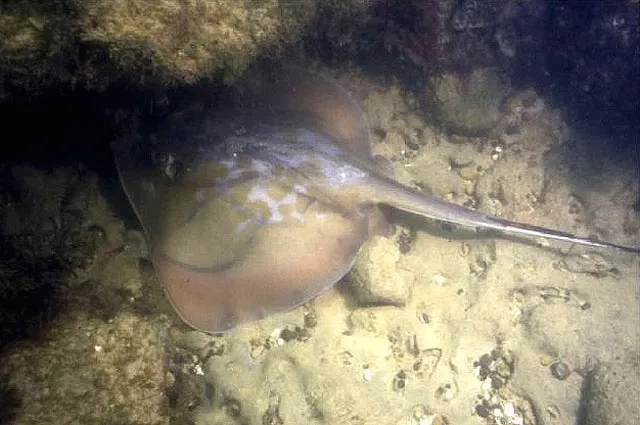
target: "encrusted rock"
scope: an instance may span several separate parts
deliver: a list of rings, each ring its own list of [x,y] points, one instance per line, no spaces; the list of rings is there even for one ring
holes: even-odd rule
[[[640,397],[640,370],[638,370],[637,365],[623,362],[613,362],[608,364],[600,364],[588,378],[588,383],[583,402],[586,407],[585,425],[616,424],[635,424],[640,423],[640,405],[638,401]]]
[[[491,68],[480,68],[472,71],[466,80],[454,74],[445,74],[431,78],[429,82],[429,98],[433,101],[441,121],[454,132],[467,135],[480,135],[485,134],[499,122],[501,115],[500,107],[504,100],[509,94],[511,90],[509,78],[497,69]]]
[[[377,304],[402,306],[406,304],[409,294],[409,287],[411,276],[402,274],[397,269],[396,265],[401,255],[397,246],[393,239],[378,237],[369,241],[358,256],[355,265],[348,275],[353,294],[360,303],[367,304]]]

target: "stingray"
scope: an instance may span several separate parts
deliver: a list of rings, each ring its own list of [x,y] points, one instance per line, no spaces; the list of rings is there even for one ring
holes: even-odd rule
[[[249,72],[238,86],[239,100],[234,106],[177,114],[149,136],[121,138],[112,145],[121,183],[144,229],[150,249],[150,257],[170,302],[183,320],[193,328],[215,334],[300,305],[336,284],[351,268],[361,247],[371,236],[390,233],[382,205],[458,225],[495,230],[526,237],[540,237],[593,247],[639,253],[639,248],[575,236],[565,232],[509,221],[429,196],[394,180],[384,162],[372,156],[368,126],[361,109],[348,93],[328,78],[294,67],[283,67],[261,72]]]

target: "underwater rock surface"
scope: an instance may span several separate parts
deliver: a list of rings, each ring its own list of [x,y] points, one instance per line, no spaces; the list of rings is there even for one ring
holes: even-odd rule
[[[638,148],[610,137],[610,128],[624,140],[637,124],[638,3],[623,0],[598,4],[507,1],[486,13],[472,0],[385,2],[237,2],[233,8],[226,2],[159,2],[135,9],[134,3],[101,1],[88,4],[62,0],[40,6],[27,2],[4,2],[0,15],[3,85],[0,89],[2,144],[0,155],[0,421],[15,424],[63,423],[88,425],[105,423],[262,425],[267,424],[354,425],[494,424],[530,425],[640,423],[638,365],[640,333],[637,286],[640,264],[635,256],[554,245],[525,244],[396,215],[396,233],[389,239],[364,249],[358,284],[345,279],[336,289],[296,309],[222,335],[205,335],[185,327],[167,302],[149,261],[143,237],[118,188],[107,145],[124,120],[134,132],[141,120],[180,108],[196,90],[209,101],[207,88],[182,87],[211,77],[231,80],[256,57],[287,55],[322,61],[308,66],[334,77],[355,96],[366,113],[375,140],[374,153],[388,158],[399,181],[448,200],[509,218],[633,244],[639,240]],[[465,77],[494,68],[507,72],[510,88],[485,87],[494,94],[474,112],[476,121],[440,114],[427,97],[428,76],[440,75],[464,86]],[[51,103],[43,89],[74,100],[88,94],[80,103]],[[27,165],[32,154],[50,161],[36,168]],[[452,135],[442,129],[446,123],[464,130]],[[584,132],[584,117],[601,130]]]

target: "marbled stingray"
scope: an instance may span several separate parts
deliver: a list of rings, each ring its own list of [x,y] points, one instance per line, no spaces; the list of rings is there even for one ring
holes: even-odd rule
[[[299,305],[331,287],[349,271],[362,244],[372,235],[387,233],[388,225],[378,206],[383,204],[419,215],[465,226],[495,229],[508,233],[547,238],[590,246],[639,252],[638,248],[578,237],[562,232],[508,221],[443,201],[400,184],[384,173],[371,154],[367,123],[355,101],[332,81],[296,68],[283,68],[275,73],[253,74],[240,87],[253,106],[211,110],[180,117],[147,139],[125,138],[113,143],[113,149],[121,182],[143,226],[149,243],[151,259],[173,307],[189,326],[208,332],[220,332]]]

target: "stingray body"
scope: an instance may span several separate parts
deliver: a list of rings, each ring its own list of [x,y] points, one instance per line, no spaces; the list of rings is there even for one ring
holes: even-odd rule
[[[439,200],[400,184],[384,173],[371,155],[368,128],[362,113],[350,96],[333,82],[297,68],[283,68],[267,74],[250,73],[240,86],[244,101],[249,100],[253,106],[206,111],[178,118],[147,140],[124,139],[114,143],[113,148],[121,182],[144,228],[150,248],[151,259],[168,296],[177,312],[189,325],[207,332],[220,332],[299,305],[331,287],[349,271],[362,244],[372,235],[387,233],[388,225],[378,206],[384,204],[423,216],[463,225],[495,229],[509,233],[549,238],[592,246],[638,252],[637,248],[602,242],[548,229],[507,221]]]

